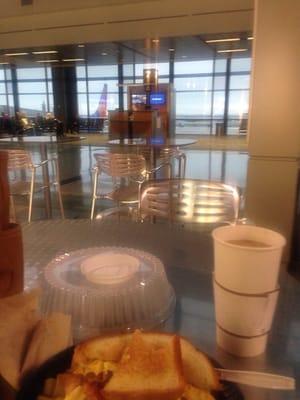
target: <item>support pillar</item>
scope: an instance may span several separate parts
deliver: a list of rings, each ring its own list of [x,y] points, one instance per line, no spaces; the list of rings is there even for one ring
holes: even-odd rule
[[[285,261],[290,260],[298,187],[298,174],[300,150],[300,114],[299,110],[300,98],[300,26],[299,22],[300,8],[300,0],[255,0],[255,7],[253,59],[250,106],[249,131],[248,143],[250,156],[248,170],[246,196],[246,214],[256,224],[274,229],[282,233],[287,239],[288,243],[285,254]]]

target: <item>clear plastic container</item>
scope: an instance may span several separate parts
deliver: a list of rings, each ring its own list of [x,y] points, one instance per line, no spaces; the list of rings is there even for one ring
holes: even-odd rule
[[[42,306],[43,311],[47,314],[56,311],[67,313],[72,316],[73,330],[75,340],[81,340],[104,331],[124,331],[138,328],[143,329],[150,329],[159,325],[169,317],[175,307],[175,296],[174,291],[167,278],[163,264],[158,258],[146,252],[130,248],[114,247],[100,247],[80,250],[58,256],[47,265],[44,271],[45,285],[44,300]]]

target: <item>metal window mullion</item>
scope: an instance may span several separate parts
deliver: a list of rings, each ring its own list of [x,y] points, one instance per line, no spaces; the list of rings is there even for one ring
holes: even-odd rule
[[[124,81],[123,70],[123,63],[120,62],[118,65],[118,84],[119,84],[118,88],[119,104],[119,109],[122,111],[124,111],[124,90],[123,85]]]
[[[213,71],[212,82],[211,99],[211,111],[210,132],[210,137],[213,133],[213,121],[214,103],[214,99],[215,81],[215,74],[216,58],[216,54],[214,54],[213,65]]]
[[[90,129],[90,121],[89,123],[90,115],[89,98],[88,78],[88,69],[87,62],[85,62],[85,73],[86,91],[87,109],[88,127],[88,133]]]
[[[228,125],[228,119],[229,99],[229,93],[230,77],[231,61],[231,57],[228,57],[226,61],[226,68],[225,87],[225,94],[224,113],[224,135],[227,135]]]
[[[6,106],[8,113],[8,115],[10,115],[9,102],[8,91],[7,76],[6,67],[4,67],[4,78],[5,88],[6,102]]]
[[[50,106],[49,97],[49,90],[48,73],[47,68],[48,67],[44,66],[45,70],[46,84],[46,94],[47,108],[47,112],[50,112],[50,108],[49,104]]]

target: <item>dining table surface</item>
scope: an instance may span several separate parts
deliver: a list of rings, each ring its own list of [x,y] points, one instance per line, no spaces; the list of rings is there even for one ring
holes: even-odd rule
[[[117,246],[133,248],[151,253],[163,262],[169,281],[175,290],[176,300],[175,309],[166,322],[158,328],[164,331],[175,332],[188,338],[192,343],[225,368],[266,372],[294,377],[297,383],[296,391],[288,391],[256,388],[244,385],[239,385],[245,400],[271,399],[276,400],[283,399],[287,400],[300,398],[300,391],[298,386],[300,379],[300,286],[298,280],[282,269],[280,279],[280,295],[272,328],[265,353],[257,357],[241,358],[226,353],[216,343],[212,278],[213,274],[213,245],[210,228],[192,228],[188,229],[176,225],[130,222],[126,220],[103,220],[71,219],[69,220],[43,220],[22,225],[24,248],[25,270],[25,287],[29,289],[43,285],[44,279],[43,270],[49,262],[60,255],[81,249],[106,246]]]

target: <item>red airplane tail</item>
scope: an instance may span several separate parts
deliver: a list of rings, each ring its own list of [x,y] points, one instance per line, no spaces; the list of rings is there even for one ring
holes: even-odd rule
[[[94,114],[94,116],[101,118],[107,118],[108,113],[107,108],[107,92],[108,90],[106,82],[103,87],[103,88],[98,105],[98,106]]]

